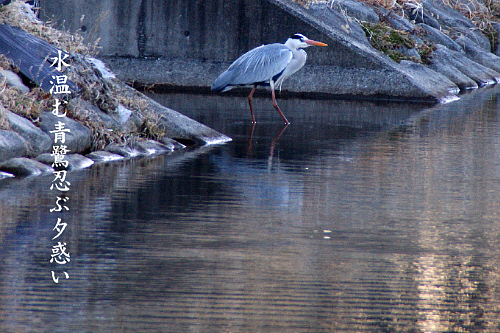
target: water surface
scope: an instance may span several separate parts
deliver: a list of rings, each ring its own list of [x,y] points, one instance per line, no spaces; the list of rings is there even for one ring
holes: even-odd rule
[[[2,255],[0,267],[0,332],[500,332],[500,152],[499,87],[462,96],[461,100],[431,108],[413,104],[287,99],[278,102],[292,124],[286,128],[267,97],[255,99],[257,124],[252,128],[245,98],[237,97],[172,94],[155,96],[158,100],[233,138],[230,143],[150,158],[96,165],[86,170],[70,172],[69,211],[50,213],[57,194],[49,190],[53,175],[33,179],[5,180],[0,183],[0,235]],[[50,274],[55,266],[49,262],[57,216],[69,223],[61,239],[68,245],[72,260],[64,268],[70,278],[54,283]]]

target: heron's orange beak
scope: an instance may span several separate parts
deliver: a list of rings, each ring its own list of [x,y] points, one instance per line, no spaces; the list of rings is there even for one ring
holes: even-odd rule
[[[327,44],[320,42],[308,39],[308,40],[305,41],[307,44],[317,46],[328,46]]]

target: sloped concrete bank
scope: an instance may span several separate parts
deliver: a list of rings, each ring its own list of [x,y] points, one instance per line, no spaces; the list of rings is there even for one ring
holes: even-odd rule
[[[64,144],[69,153],[63,159],[68,162],[66,170],[85,168],[95,163],[112,161],[135,157],[169,153],[191,146],[200,146],[227,142],[231,139],[173,110],[166,108],[114,78],[101,79],[111,86],[109,96],[119,96],[123,99],[132,101],[141,106],[142,112],[127,108],[120,104],[111,112],[105,112],[95,105],[80,96],[75,97],[68,101],[68,113],[74,115],[78,120],[65,116],[63,121],[66,132]],[[53,133],[56,125],[62,119],[49,110],[41,113],[36,122],[38,126],[27,119],[12,112],[0,105],[0,114],[8,121],[8,129],[0,130],[0,179],[15,176],[31,176],[54,171],[58,169],[53,153],[53,146],[58,144]],[[93,150],[97,145],[95,141],[104,134],[100,131],[115,131],[128,138],[102,146],[102,150]],[[140,130],[158,130],[156,140],[141,138]],[[80,59],[80,64],[90,65],[88,60],[99,62],[95,59],[90,58],[86,60]],[[145,120],[155,122],[148,128],[144,127]],[[97,76],[101,73],[95,67],[91,74]]]
[[[258,0],[208,1],[182,0],[162,1],[158,0],[132,1],[105,0],[92,7],[85,1],[76,1],[79,5],[65,6],[58,1],[41,1],[41,5],[44,17],[56,19],[72,31],[81,30],[88,40],[99,37],[103,46],[100,55],[121,79],[146,84],[195,88],[206,91],[215,78],[237,57],[251,48],[264,44],[285,41],[289,35],[299,32],[311,38],[325,42],[330,47],[308,49],[309,57],[306,67],[285,82],[282,90],[294,93],[325,94],[338,97],[375,98],[437,102],[444,100],[464,89],[469,89],[499,82],[498,55],[490,53],[490,41],[478,31],[470,20],[438,0],[423,0],[420,7],[402,6],[397,14],[384,8],[353,0],[326,1],[303,7],[290,0]],[[382,23],[410,37],[410,42],[397,46],[396,52],[404,56],[399,63],[372,47],[367,37],[372,38],[369,25]]]

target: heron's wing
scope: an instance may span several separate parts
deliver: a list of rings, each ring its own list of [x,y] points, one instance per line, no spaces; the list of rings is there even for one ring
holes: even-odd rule
[[[249,51],[241,56],[223,73],[216,79],[212,86],[212,90],[216,91],[223,90],[228,86],[249,85],[254,83],[265,82],[269,80],[284,70],[292,58],[292,52],[289,48],[282,44],[277,43],[275,44],[263,45]]]
[[[284,70],[292,58],[292,53],[289,48],[282,44],[272,44],[268,45],[264,45],[251,50],[240,57],[226,70],[232,74],[232,84],[248,84],[267,81]]]

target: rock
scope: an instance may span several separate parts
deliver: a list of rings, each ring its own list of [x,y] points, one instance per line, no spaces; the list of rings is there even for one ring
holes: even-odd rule
[[[116,89],[121,89],[121,92],[125,98],[140,99],[144,104],[144,109],[158,117],[159,125],[163,126],[165,136],[175,139],[179,139],[189,141],[199,145],[216,144],[227,142],[232,140],[232,139],[174,110],[168,108],[145,96],[134,89],[124,84],[119,84]]]
[[[344,33],[355,39],[359,43],[363,43],[369,45],[366,35],[364,31],[360,25],[354,20],[334,10],[325,3],[319,3],[313,4],[309,7],[309,13],[313,15],[316,18],[328,24],[334,24],[338,25]],[[354,1],[350,3],[354,6]],[[358,5],[358,9],[362,8]]]
[[[499,37],[500,35],[500,23],[493,23],[493,27],[498,35]],[[495,55],[500,56],[500,42],[499,44],[497,40],[497,42],[495,50]]]
[[[132,113],[132,112],[121,104],[119,104],[116,111],[118,115],[120,124],[124,124],[129,120]]]
[[[500,73],[500,57],[493,54],[493,53],[485,51],[479,45],[468,38],[464,36],[460,36],[455,40],[465,51],[467,57],[476,62],[484,66],[492,69],[499,73]]]
[[[168,149],[174,150],[183,149],[187,147],[181,143],[177,141],[167,137],[164,137],[160,139],[159,142],[170,148]]]
[[[95,162],[107,162],[119,160],[124,158],[123,156],[109,152],[110,151],[95,151],[91,153],[86,155],[87,158],[91,159]]]
[[[87,127],[68,117],[58,117],[49,112],[45,112],[40,115],[40,122],[41,120],[40,128],[51,137],[53,145],[65,144],[70,153],[81,153],[89,150],[92,140],[92,131]],[[65,124],[60,126],[62,130],[69,130],[65,132],[65,142],[61,142],[61,140],[55,141],[55,135],[58,133],[51,133],[51,131],[56,131],[56,126],[59,122]]]
[[[421,14],[423,8],[424,17],[423,21],[417,23],[426,23],[436,29],[450,31],[450,37],[454,38],[463,35],[475,41],[486,51],[490,51],[490,44],[488,39],[480,32],[472,21],[456,10],[447,5],[442,0],[426,0],[422,2],[417,11]],[[470,2],[463,2],[463,8],[468,8],[470,6]],[[474,6],[479,5],[481,2],[475,2]],[[412,4],[410,1],[406,4]],[[438,23],[437,27],[434,21]]]
[[[419,6],[412,2],[406,2],[403,6],[408,17],[410,21],[416,24],[423,23],[436,29],[440,29],[440,24],[432,14],[427,9],[427,8],[423,6]]]
[[[403,66],[407,71],[420,75],[415,75],[415,77],[426,77],[429,82],[430,86],[437,84],[443,85],[443,84],[447,86],[449,90],[451,95],[457,94],[459,92],[459,88],[451,81],[446,77],[428,68],[421,64],[406,60],[402,60],[399,65]]]
[[[39,155],[35,159],[40,162],[50,166],[56,170],[70,170],[83,169],[91,166],[95,162],[91,159],[86,157],[79,154],[72,154],[64,155],[63,162],[67,160],[67,166],[63,164],[64,165],[55,165],[54,160],[54,155],[47,153]]]
[[[12,158],[0,164],[0,171],[2,171],[13,174],[20,177],[27,176],[34,176],[39,175],[43,173],[49,173],[54,171],[52,168],[46,165],[35,160],[23,157],[18,158]]]
[[[17,74],[12,71],[8,70],[4,70],[0,69],[0,79],[5,78],[7,83],[7,84],[20,90],[21,92],[25,93],[29,93],[30,89],[26,86],[23,83],[21,79]]]
[[[130,110],[126,109],[123,105],[119,104],[115,113],[107,113],[102,111],[98,107],[87,101],[78,97],[70,100],[69,105],[75,112],[83,117],[91,119],[93,121],[102,122],[111,130],[119,131],[123,133],[130,133],[136,131],[138,125],[135,125],[141,121]]]
[[[394,29],[411,32],[415,27],[415,25],[409,21],[403,16],[398,15],[392,11],[384,8],[379,8],[380,14],[384,21],[386,22]]]
[[[425,24],[420,23],[416,25],[413,31],[413,35],[414,34],[423,40],[425,40],[434,44],[441,44],[454,51],[463,52],[463,48],[449,37],[437,29],[436,29]]]
[[[395,51],[399,52],[404,56],[414,61],[419,62],[421,61],[421,59],[420,55],[416,49],[414,48],[409,49],[409,48],[402,46],[395,48]]]
[[[461,36],[465,36],[476,42],[486,51],[490,51],[491,47],[488,38],[481,33],[473,22],[456,10],[451,7],[441,0],[426,0],[422,3],[422,7],[439,22],[440,27],[434,27],[440,30],[446,30],[450,31],[450,37],[454,38]],[[481,9],[477,6],[481,6],[485,9],[484,5],[477,1],[473,4],[467,0],[462,2],[461,6],[469,11],[470,5],[474,6],[474,12]]]
[[[445,5],[442,0],[423,0],[420,7],[424,8],[424,12],[429,16],[430,16],[438,22],[438,26],[432,26],[435,28],[440,30],[445,27],[458,27],[456,26],[464,27],[468,29],[474,29],[476,28],[473,22],[469,19],[464,16],[459,12],[449,6]]]
[[[6,110],[5,114],[10,124],[11,129],[17,133],[24,138],[28,145],[28,149],[27,156],[33,157],[45,152],[51,151],[52,141],[49,135],[45,133],[39,128],[35,126],[32,122],[12,112]]]
[[[379,23],[379,17],[373,8],[365,3],[352,0],[339,0],[334,2],[331,8],[332,8],[339,12],[344,13],[350,17],[354,18],[361,21],[369,22],[375,24]]]
[[[159,154],[173,151],[173,149],[170,149],[168,146],[156,141],[152,140],[148,140],[144,141],[137,141],[133,143],[133,147],[145,155]]]
[[[13,131],[5,130],[0,130],[0,161],[4,161],[14,157],[26,156],[29,150],[27,142],[17,133]]]
[[[115,74],[110,71],[109,68],[107,68],[106,64],[99,59],[88,56],[87,58],[86,56],[87,61],[91,63],[100,73],[104,79],[108,80],[116,78]]]
[[[417,45],[421,45],[425,44],[424,41],[414,34],[411,34],[411,39],[412,37]]]
[[[466,57],[464,53],[457,52],[450,50],[444,46],[438,44],[436,50],[432,53],[431,60],[433,62],[439,62],[454,67],[463,74],[476,82],[480,87],[485,85],[494,84],[500,78],[500,74],[493,70],[475,62]]]
[[[477,28],[473,29],[473,30],[461,27],[457,27],[450,32],[450,36],[455,39],[464,36],[468,38],[473,41],[479,46],[486,52],[490,52],[491,50],[491,45],[487,37],[485,36],[477,30]]]
[[[119,155],[123,157],[132,157],[141,156],[142,154],[140,151],[125,144],[121,144],[111,143],[105,147],[105,151],[111,152],[111,153]]]
[[[473,80],[465,75],[461,72],[455,67],[448,62],[440,62],[443,60],[436,58],[432,64],[428,65],[429,68],[447,77],[451,81],[457,85],[461,90],[470,89],[474,89],[478,88],[478,84]]]
[[[11,178],[15,177],[16,176],[11,173],[7,173],[7,172],[0,171],[0,181],[4,179]]]
[[[118,144],[112,143],[105,147],[105,151],[125,157],[147,156],[148,155],[164,153],[173,151],[175,146],[173,145],[166,145],[157,141],[151,140],[146,140],[144,141],[135,141],[128,144]]]

